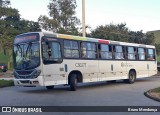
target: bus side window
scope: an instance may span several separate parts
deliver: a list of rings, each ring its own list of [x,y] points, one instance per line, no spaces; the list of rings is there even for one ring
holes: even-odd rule
[[[141,60],[145,60],[145,49],[143,48],[138,48],[138,59]]]
[[[81,45],[81,52],[82,58],[95,59],[96,59],[97,55],[96,50],[96,44],[94,43],[86,42],[82,42]]]
[[[46,44],[42,43],[43,45],[42,47],[43,51],[42,49],[43,53],[42,51],[43,56],[43,60],[44,64],[60,63],[62,62],[61,49],[60,43],[56,42],[51,42],[50,40],[50,42]]]
[[[45,60],[49,60],[48,48],[48,44],[46,42],[42,42],[42,51],[43,59]]]
[[[155,51],[152,49],[147,49],[147,60],[155,60]]]
[[[114,49],[115,59],[124,59],[123,47],[121,46],[114,46]]]
[[[100,52],[99,50],[100,55],[100,59],[112,59],[112,50],[111,46],[104,44],[99,44],[99,48]]]
[[[81,54],[82,58],[86,58],[86,48],[87,50],[86,46],[87,47],[85,42],[81,42],[80,46],[81,48]]]
[[[79,53],[78,46],[78,42],[76,41],[68,40],[64,40],[64,57],[69,58],[79,58]]]
[[[135,60],[136,59],[136,55],[135,48],[133,47],[127,47],[127,54],[128,60]]]

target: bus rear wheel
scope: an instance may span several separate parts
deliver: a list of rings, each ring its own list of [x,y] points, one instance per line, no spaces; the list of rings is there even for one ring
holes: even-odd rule
[[[46,86],[47,89],[50,90],[54,88],[54,86]]]
[[[134,71],[130,71],[129,74],[129,78],[123,81],[128,83],[130,84],[133,84],[135,82],[136,78],[136,73]]]
[[[72,91],[76,91],[77,87],[77,75],[76,74],[72,74],[70,78],[70,90]]]

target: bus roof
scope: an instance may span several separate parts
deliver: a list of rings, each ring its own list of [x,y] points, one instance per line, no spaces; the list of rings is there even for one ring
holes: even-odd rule
[[[75,40],[86,41],[95,42],[108,44],[123,45],[128,46],[143,47],[151,48],[155,48],[155,46],[151,45],[140,44],[134,43],[130,43],[117,41],[107,40],[96,38],[92,38],[86,37],[76,36],[64,34],[60,34],[46,31],[42,32],[37,32],[43,36],[54,37],[66,39]],[[36,32],[27,32],[30,33],[38,33]],[[28,33],[23,33],[26,34]]]

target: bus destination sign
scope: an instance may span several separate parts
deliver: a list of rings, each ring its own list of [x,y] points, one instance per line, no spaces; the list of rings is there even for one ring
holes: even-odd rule
[[[36,33],[32,34],[34,33],[30,34],[26,34],[22,35],[16,37],[14,41],[14,44],[23,43],[30,42],[34,42],[39,40],[39,34]]]

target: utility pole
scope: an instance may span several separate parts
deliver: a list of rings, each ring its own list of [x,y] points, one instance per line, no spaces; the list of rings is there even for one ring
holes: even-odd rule
[[[83,37],[86,37],[86,33],[85,20],[85,0],[82,0],[82,29]]]

